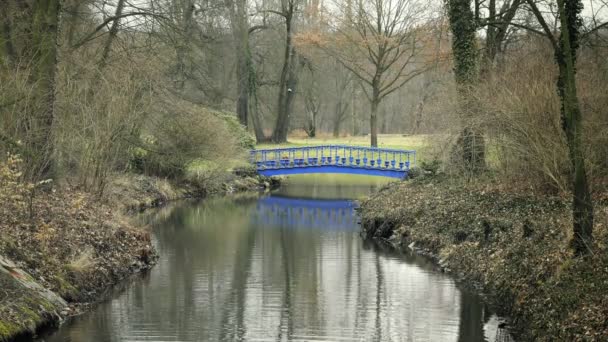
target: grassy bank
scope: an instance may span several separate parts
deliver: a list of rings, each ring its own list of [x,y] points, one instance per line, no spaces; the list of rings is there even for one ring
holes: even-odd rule
[[[521,340],[564,341],[591,340],[596,341],[608,340],[608,229],[608,205],[605,201],[596,203],[596,244],[593,255],[586,259],[573,259],[569,246],[572,225],[569,199],[541,196],[521,190],[516,190],[488,181],[474,184],[436,178],[432,180],[419,180],[393,184],[361,203],[362,228],[368,237],[387,241],[399,248],[412,248],[435,257],[441,266],[472,283],[481,285],[512,319],[516,334]]]

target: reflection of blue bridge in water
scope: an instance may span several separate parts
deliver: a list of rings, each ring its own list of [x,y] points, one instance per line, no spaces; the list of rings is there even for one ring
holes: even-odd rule
[[[407,178],[409,168],[415,164],[416,151],[336,145],[328,145],[326,146],[297,147],[255,150],[251,150],[251,161],[256,167],[259,173],[266,176],[299,174],[320,173],[340,173],[390,177],[402,179]]]
[[[265,226],[279,226],[283,228],[307,228],[341,230],[353,230],[358,229],[357,218],[355,211],[356,205],[354,202],[347,200],[314,200],[274,196],[259,198],[253,217],[254,223]]]

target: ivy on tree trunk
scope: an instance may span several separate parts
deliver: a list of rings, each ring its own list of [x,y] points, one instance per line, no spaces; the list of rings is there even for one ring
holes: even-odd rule
[[[471,8],[471,0],[447,0],[448,13],[452,35],[452,49],[454,57],[454,71],[459,99],[459,109],[464,121],[464,127],[457,142],[454,152],[456,161],[461,163],[468,172],[477,172],[485,167],[485,145],[483,137],[470,123],[475,110],[478,107],[472,92],[478,80],[478,53],[476,43],[476,34],[477,26],[474,13]]]
[[[593,230],[594,213],[592,200],[586,173],[584,148],[582,142],[582,117],[577,93],[576,80],[576,55],[579,45],[579,35],[582,22],[580,18],[580,12],[583,6],[580,0],[557,0],[559,11],[561,30],[555,56],[559,71],[557,87],[561,102],[561,115],[563,130],[567,139],[572,170],[573,204],[573,232],[572,247],[577,255],[585,255],[591,250],[593,238],[592,234]]]

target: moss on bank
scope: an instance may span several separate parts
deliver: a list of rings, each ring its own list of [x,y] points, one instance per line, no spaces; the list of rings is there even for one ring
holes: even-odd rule
[[[0,341],[5,341],[18,334],[33,333],[39,326],[56,320],[67,305],[65,301],[54,293],[38,285],[33,278],[10,261],[0,256],[0,315],[3,319],[0,322]],[[10,320],[5,318],[10,316]]]
[[[435,179],[393,184],[361,203],[362,228],[368,237],[387,240],[399,248],[413,247],[437,257],[440,265],[469,281],[482,285],[513,319],[517,335],[523,340],[598,340],[608,340],[608,254],[606,243],[608,236],[608,206],[597,203],[594,255],[586,259],[573,259],[569,246],[572,224],[569,200],[556,197],[541,197],[533,194],[509,191],[497,184],[489,183],[467,184]]]

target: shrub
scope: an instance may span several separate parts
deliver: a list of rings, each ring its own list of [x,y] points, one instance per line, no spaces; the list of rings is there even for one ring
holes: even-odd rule
[[[240,147],[247,149],[254,149],[255,147],[256,141],[254,136],[248,132],[244,126],[240,124],[235,114],[223,112],[214,112],[214,114],[223,120],[226,124],[229,130],[234,137],[236,137],[238,143]]]
[[[150,119],[144,128],[145,134],[140,139],[140,146],[131,150],[130,168],[151,175],[175,178],[191,177],[193,168],[205,173],[211,169],[216,170],[226,166],[222,171],[226,170],[232,159],[242,159],[245,155],[245,148],[250,148],[254,140],[238,122],[228,114],[216,112],[200,106],[170,98],[159,103],[157,112],[150,115]],[[195,166],[214,164],[213,168],[204,168],[204,172]],[[199,174],[196,178],[205,178],[209,175]]]

